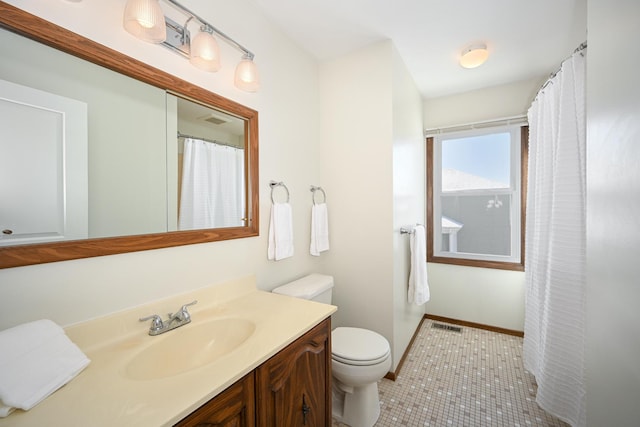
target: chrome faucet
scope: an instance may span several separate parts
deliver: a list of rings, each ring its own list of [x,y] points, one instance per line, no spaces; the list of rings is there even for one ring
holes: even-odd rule
[[[161,317],[156,314],[141,318],[138,320],[143,321],[152,320],[149,331],[149,335],[153,336],[161,334],[191,322],[191,316],[186,308],[197,303],[197,300],[181,306],[179,311],[174,314],[169,313],[167,320],[163,321]]]

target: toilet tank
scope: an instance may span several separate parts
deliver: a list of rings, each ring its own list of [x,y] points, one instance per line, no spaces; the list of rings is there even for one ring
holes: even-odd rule
[[[273,289],[273,293],[285,295],[310,300],[327,304],[331,304],[332,299],[333,277],[328,275],[316,274],[311,274]]]

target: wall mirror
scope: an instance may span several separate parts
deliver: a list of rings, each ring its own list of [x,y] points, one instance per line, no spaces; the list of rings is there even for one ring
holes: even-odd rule
[[[0,135],[0,157],[12,157],[12,171],[0,185],[0,233],[0,268],[12,267],[254,236],[258,235],[258,112],[135,60],[0,1],[0,47],[3,60],[0,66],[0,113],[4,112],[6,129],[12,124],[13,133]],[[33,125],[32,113],[22,116],[23,107],[34,104],[29,96],[43,96],[48,100],[50,95],[72,103],[68,108],[78,116],[78,130],[55,117],[47,119],[48,108],[41,108],[44,124]],[[56,134],[55,129],[63,129],[58,137],[40,147],[26,144]],[[210,176],[203,176],[201,165],[215,161],[207,158],[214,149],[218,168],[205,168]],[[226,203],[201,202],[198,195],[214,193]],[[67,144],[79,135],[86,138],[72,149]],[[7,219],[10,215],[35,226],[30,228]],[[65,202],[59,207],[51,195],[57,192]],[[5,113],[15,104],[20,106],[15,117]],[[26,101],[8,102],[15,94],[16,99],[27,95]],[[72,114],[62,109],[64,120],[71,120]],[[23,209],[25,213],[17,215],[9,209]],[[44,193],[34,197],[33,187]],[[76,171],[69,166],[80,161]]]

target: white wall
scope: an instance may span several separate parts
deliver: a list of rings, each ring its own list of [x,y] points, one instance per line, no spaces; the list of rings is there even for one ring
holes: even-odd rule
[[[242,92],[233,87],[233,70],[241,54],[222,43],[223,68],[216,74],[201,72],[169,50],[139,41],[124,31],[121,24],[125,0],[102,2],[85,1],[78,3],[62,1],[12,0],[8,2],[99,42],[259,111],[260,133],[260,237],[244,239],[0,270],[0,329],[45,316],[63,325],[67,325],[121,310],[157,299],[255,273],[260,288],[271,289],[278,284],[318,269],[319,260],[309,255],[310,184],[320,185],[318,154],[318,80],[317,63],[259,14],[249,0],[200,2],[193,0],[184,0],[184,4],[253,51],[261,74],[262,88],[256,95]],[[267,232],[270,205],[268,181],[272,179],[284,181],[290,189],[294,214],[295,256],[287,260],[272,262],[266,260]]]
[[[424,305],[419,306],[408,303],[408,280],[410,268],[410,258],[409,235],[399,233],[400,228],[418,223],[425,224],[426,217],[425,150],[422,122],[422,100],[415,84],[397,50],[393,48],[393,223],[393,253],[394,259],[393,282],[393,328],[393,341],[394,351],[393,370],[395,371],[398,364],[424,314]]]
[[[424,100],[424,120],[426,129],[440,128],[451,126],[463,125],[471,123],[525,115],[538,90],[547,78],[541,77],[477,90],[468,92]]]
[[[393,243],[392,96],[392,83],[391,42],[384,42],[370,46],[351,54],[320,64],[320,106],[321,137],[320,141],[321,185],[326,190],[329,213],[331,250],[323,257],[323,269],[335,277],[334,301],[340,309],[334,316],[334,324],[368,328],[380,333],[393,343]]]
[[[430,314],[492,326],[520,331],[524,331],[524,272],[519,272],[429,263],[428,270],[431,293],[431,299],[426,306],[426,312]],[[525,115],[544,78],[527,80],[450,96],[424,100],[424,115],[425,128],[430,129]]]
[[[587,424],[592,427],[605,426],[637,426],[640,413],[640,312],[638,306],[640,299],[640,179],[640,87],[637,82],[639,62],[638,54],[640,2],[633,0],[589,0],[587,71],[587,276],[587,350],[586,354],[587,398]]]
[[[418,91],[404,64],[390,41],[383,41],[324,63],[320,66],[321,132],[320,150],[322,186],[326,189],[330,215],[331,251],[323,257],[322,269],[335,277],[334,302],[340,307],[334,318],[334,324],[368,328],[384,335],[392,345],[393,367],[394,371],[424,313],[423,307],[407,305],[407,285],[409,261],[408,237],[399,235],[400,226],[424,221],[424,144],[422,136],[422,102]]]
[[[431,300],[426,306],[426,313],[435,315],[519,331],[524,331],[524,273],[513,271],[459,266],[444,264],[429,263],[428,268],[431,296]]]

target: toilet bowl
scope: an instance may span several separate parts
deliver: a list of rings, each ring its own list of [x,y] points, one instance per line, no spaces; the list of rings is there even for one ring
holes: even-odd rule
[[[391,356],[389,342],[381,335],[368,329],[349,327],[337,327],[332,332],[332,415],[335,420],[353,427],[372,427],[379,417],[380,409],[377,383],[391,368]],[[274,289],[275,293],[326,303],[331,303],[333,276],[312,274]]]
[[[333,416],[338,421],[354,427],[370,427],[374,425],[380,415],[380,409],[377,383],[389,370],[391,366],[391,359],[389,343],[384,337],[377,333],[366,329],[347,327],[338,327],[332,331],[332,371],[334,380],[333,389]]]

